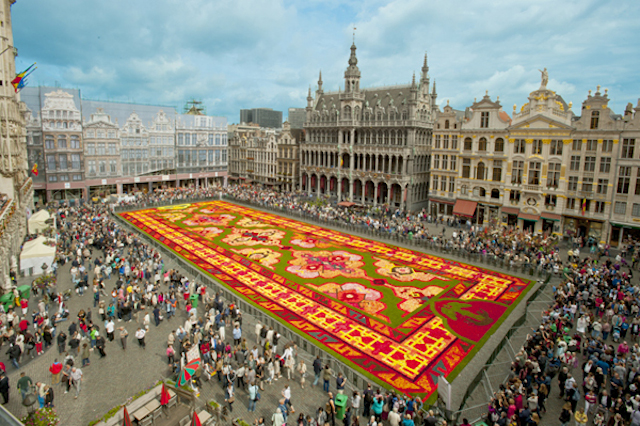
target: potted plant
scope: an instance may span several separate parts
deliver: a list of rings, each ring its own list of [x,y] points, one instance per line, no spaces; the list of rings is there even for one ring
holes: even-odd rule
[[[36,410],[34,413],[28,415],[21,419],[21,422],[26,426],[54,426],[58,425],[60,421],[59,417],[56,412],[53,408],[44,408]]]

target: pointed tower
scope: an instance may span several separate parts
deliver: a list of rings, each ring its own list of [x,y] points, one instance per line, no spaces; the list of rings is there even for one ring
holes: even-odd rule
[[[312,97],[311,86],[309,86],[308,94],[307,98],[306,115],[306,121],[308,122],[311,120],[313,111],[314,102],[314,98]]]
[[[354,42],[351,47],[351,52],[350,57],[348,63],[349,65],[344,74],[345,80],[345,93],[353,94],[361,92],[359,86],[361,74],[357,66],[356,47]]]
[[[430,81],[428,73],[429,69],[427,62],[427,53],[425,53],[423,65],[421,69],[420,87],[422,96],[425,100],[429,94],[429,89]]]
[[[321,94],[325,93],[323,91],[323,87],[322,74],[320,69],[319,76],[317,93],[321,95]]]
[[[436,107],[437,92],[436,89],[436,82],[434,78],[433,88],[430,97],[431,95],[431,105],[432,109],[435,109]]]

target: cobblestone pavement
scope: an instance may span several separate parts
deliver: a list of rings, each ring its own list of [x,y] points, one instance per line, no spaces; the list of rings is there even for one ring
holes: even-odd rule
[[[73,390],[66,395],[60,385],[54,386],[55,398],[54,403],[61,418],[61,425],[67,426],[86,425],[93,420],[99,418],[112,408],[125,402],[127,398],[153,385],[170,373],[166,363],[166,341],[168,334],[186,319],[186,313],[180,312],[176,318],[163,321],[157,328],[152,324],[146,339],[147,344],[146,351],[139,347],[133,335],[138,326],[135,319],[130,323],[117,322],[116,327],[125,326],[130,334],[126,351],[122,350],[117,339],[106,344],[107,357],[101,360],[97,351],[91,353],[91,365],[83,368],[84,378],[79,398],[75,400]],[[268,425],[280,398],[285,383],[291,385],[293,404],[297,412],[289,418],[288,424],[294,424],[299,413],[314,414],[319,406],[324,406],[327,396],[320,386],[312,388],[313,376],[310,355],[300,349],[298,354],[306,360],[308,370],[306,387],[302,390],[297,373],[289,383],[284,377],[265,387],[255,412],[249,414],[247,392],[238,390],[231,415],[225,423],[230,424],[231,417],[239,417],[251,423],[260,416],[266,417]],[[43,355],[30,359],[23,358],[19,369],[15,369],[11,364],[6,353],[8,345],[0,347],[0,359],[7,367],[11,387],[10,402],[5,406],[19,418],[27,412],[21,404],[19,393],[15,386],[22,370],[35,381],[52,382],[48,369],[55,358],[63,358],[58,353],[57,346],[47,349]],[[200,403],[215,400],[224,404],[223,389],[215,376],[210,382],[205,382],[201,390]],[[92,294],[87,293],[83,296],[74,295],[67,303],[72,317],[81,309],[91,308],[95,322],[98,317],[97,308],[93,308]],[[57,291],[63,291],[72,287],[69,271],[70,263],[59,269]],[[551,397],[548,406],[549,413],[544,417],[554,424],[560,410],[561,400]],[[245,334],[252,346],[255,341],[253,332],[256,319],[243,314]],[[116,281],[114,277],[106,282],[109,293]],[[30,313],[38,302],[32,295],[30,302]],[[66,331],[70,321],[60,323],[58,328]],[[171,260],[164,268],[181,268]],[[30,284],[31,278],[22,278],[19,284]],[[335,381],[331,382],[331,388],[335,392]],[[451,234],[451,228],[447,228],[447,235]],[[557,396],[557,388],[552,393]],[[558,388],[554,381],[553,387]]]

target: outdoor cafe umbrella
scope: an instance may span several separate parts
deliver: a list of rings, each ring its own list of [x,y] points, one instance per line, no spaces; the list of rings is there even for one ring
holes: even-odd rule
[[[160,400],[160,404],[163,406],[168,404],[170,399],[170,395],[166,388],[164,383],[162,383],[161,395]]]
[[[122,426],[132,426],[129,414],[125,405],[123,408],[123,419]]]
[[[180,374],[179,378],[176,382],[176,387],[182,386],[189,382],[193,376],[200,364],[200,358],[193,360],[184,366]]]
[[[191,423],[191,426],[201,426],[201,423],[199,418],[196,412],[194,410],[192,419]]]

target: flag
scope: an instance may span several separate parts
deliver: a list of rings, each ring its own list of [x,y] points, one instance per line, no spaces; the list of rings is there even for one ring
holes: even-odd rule
[[[582,215],[584,216],[586,212],[587,203],[587,199],[585,197],[582,201],[581,210]]]
[[[35,63],[34,63],[22,72],[18,74],[16,74],[16,76],[11,82],[11,83],[14,87],[16,93],[17,93],[19,89],[23,88],[26,84],[26,77],[32,73],[36,68],[33,67],[37,64]]]
[[[129,414],[127,409],[125,405],[123,408],[123,419],[122,426],[132,426]]]
[[[38,166],[36,162],[31,170],[31,172],[36,176],[38,176]]]
[[[340,167],[343,167],[344,161],[344,160],[342,157],[340,160]]]
[[[171,397],[165,386],[164,382],[163,381],[161,391],[161,395],[160,402],[163,406],[168,404]]]

